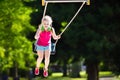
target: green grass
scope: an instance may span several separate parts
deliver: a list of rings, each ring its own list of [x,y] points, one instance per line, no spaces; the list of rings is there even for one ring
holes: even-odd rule
[[[99,76],[102,77],[106,77],[113,76],[112,72],[108,71],[104,71],[102,72],[103,71],[99,72]]]
[[[38,77],[32,80],[86,80],[86,78],[76,78],[64,77],[54,77],[42,78]]]
[[[56,76],[58,77],[53,76],[55,77],[51,76],[47,78],[45,78],[37,77],[31,80],[86,80],[86,78],[76,78],[64,77],[60,77]],[[26,80],[28,79],[22,78],[19,79],[22,80]],[[9,78],[9,80],[14,80],[11,78]]]
[[[109,76],[113,76],[112,72],[108,71],[102,71],[100,72],[99,73],[99,77]],[[87,76],[86,72],[85,71],[81,71],[83,72],[80,72],[81,77],[86,78]],[[54,77],[58,77],[62,76],[62,73],[53,73],[52,76]]]
[[[81,77],[82,77],[86,78],[87,76],[86,72],[85,71],[81,71],[80,73]]]
[[[112,72],[108,71],[102,71],[100,72],[99,73],[99,77],[108,77],[113,76]],[[83,72],[80,72],[81,77],[87,77],[87,75],[85,71],[81,71]]]
[[[86,78],[75,78],[65,77],[61,77],[62,75],[62,73],[52,73],[52,76],[48,78],[51,80],[86,80]]]
[[[116,79],[114,80],[120,80],[120,75],[118,76],[113,77]]]
[[[84,72],[80,72],[80,74],[82,78],[74,78],[66,77],[62,77],[62,73],[52,73],[52,75],[47,78],[43,78],[37,77],[32,80],[86,80],[86,76],[87,78],[86,72],[82,71]],[[100,77],[111,76],[113,76],[112,72],[108,71],[103,71],[105,72],[99,72]],[[114,76],[115,80],[120,80],[120,76],[119,77],[115,77]],[[26,80],[28,79],[22,78],[19,80]],[[12,80],[12,78],[8,79],[11,80]]]

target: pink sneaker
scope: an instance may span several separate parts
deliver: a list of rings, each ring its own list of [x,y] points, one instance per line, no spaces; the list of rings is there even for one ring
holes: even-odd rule
[[[35,68],[35,75],[39,75],[39,68]]]
[[[43,76],[46,77],[48,77],[48,71],[46,70],[43,71]]]

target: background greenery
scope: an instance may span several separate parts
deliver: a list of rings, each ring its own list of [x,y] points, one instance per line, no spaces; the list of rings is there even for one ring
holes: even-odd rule
[[[114,1],[112,0],[106,1],[108,0],[91,0],[91,5],[89,6],[85,5],[82,9],[81,11],[69,27],[62,36],[60,40],[58,41],[56,49],[56,54],[51,56],[51,62],[50,66],[55,65],[59,66],[62,68],[63,76],[67,76],[70,74],[69,76],[74,77],[80,77],[79,72],[81,70],[79,66],[84,65],[85,65],[87,69],[86,72],[88,75],[88,80],[98,80],[99,75],[98,72],[101,71],[112,71],[113,74],[118,75],[120,74],[120,53],[120,33],[119,35],[120,29],[120,25],[119,21],[120,17],[120,7],[118,1],[118,0]],[[10,76],[17,78],[15,77],[22,76],[27,77],[29,76],[29,72],[32,68],[34,70],[36,60],[37,56],[32,52],[32,43],[35,41],[34,36],[36,30],[41,20],[44,8],[44,6],[41,6],[41,0],[0,0],[0,78],[2,78],[4,74]],[[81,3],[69,3],[65,4],[59,3],[61,4],[49,4],[47,10],[46,14],[51,16],[53,19],[53,26],[55,29],[57,34],[58,34],[62,31],[73,16],[79,7]],[[72,74],[70,73],[75,72],[77,74]],[[72,68],[72,72],[71,71]]]

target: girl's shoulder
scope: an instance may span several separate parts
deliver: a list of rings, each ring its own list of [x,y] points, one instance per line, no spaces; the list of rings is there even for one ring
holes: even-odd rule
[[[44,31],[45,30],[43,25],[41,23],[39,26],[39,30],[42,31]]]
[[[55,28],[51,27],[51,30],[54,31],[54,29]]]
[[[52,30],[52,27],[50,25],[47,30],[50,31]]]
[[[41,23],[38,27],[40,30],[42,28],[42,24]]]
[[[51,25],[51,29],[54,30],[54,29]]]

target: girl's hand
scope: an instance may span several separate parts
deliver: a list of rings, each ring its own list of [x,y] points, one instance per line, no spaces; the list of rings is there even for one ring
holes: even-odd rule
[[[57,39],[60,39],[61,37],[61,35],[57,35]]]

